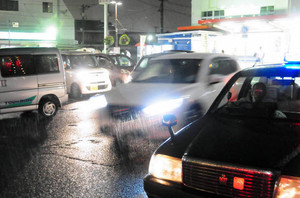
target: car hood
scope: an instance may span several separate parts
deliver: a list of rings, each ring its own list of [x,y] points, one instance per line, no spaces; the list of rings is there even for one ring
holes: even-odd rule
[[[300,128],[298,123],[277,120],[250,118],[230,118],[224,116],[210,115],[202,126],[196,138],[191,143],[186,151],[186,156],[196,158],[218,162],[223,162],[231,164],[236,164],[260,168],[283,170],[289,163],[297,158],[299,159],[300,143]],[[197,129],[192,127],[191,130],[199,130],[199,128]]]
[[[185,84],[151,83],[130,83],[128,84],[122,84],[115,88],[105,94],[107,101],[109,105],[135,106],[146,106],[154,102],[164,100],[173,99],[177,98],[182,97],[188,92],[188,90],[194,86],[193,84]]]

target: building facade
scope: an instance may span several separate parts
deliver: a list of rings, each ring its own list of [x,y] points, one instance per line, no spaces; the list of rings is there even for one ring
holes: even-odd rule
[[[40,0],[0,0],[0,47],[30,46],[51,47],[55,46],[65,48],[71,47],[76,44],[74,26],[74,20],[68,9],[65,5],[63,0],[46,0],[48,1]]]
[[[224,34],[216,39],[213,48],[218,52],[225,51],[225,53],[233,54],[244,58],[245,62],[257,58],[258,54],[263,54],[263,63],[282,62],[287,54],[293,54],[299,52],[299,28],[294,24],[299,24],[300,20],[298,15],[300,12],[300,1],[296,0],[248,0],[244,1],[238,0],[225,1],[217,0],[192,0],[192,10],[191,27],[201,27],[216,28],[225,32]]]
[[[191,21],[192,25],[199,25],[198,22],[200,20],[214,19],[233,18],[249,17],[269,15],[278,15],[287,14],[289,10],[292,6],[290,0],[233,0],[229,1],[213,0],[192,0],[192,17]],[[293,0],[293,5],[297,1]]]

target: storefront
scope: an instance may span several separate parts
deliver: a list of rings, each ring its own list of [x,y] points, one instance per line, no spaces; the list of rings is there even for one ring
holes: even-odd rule
[[[145,41],[144,52],[143,54],[159,53],[168,50],[185,50],[199,52],[225,53],[237,56],[242,67],[247,67],[259,64],[278,63],[283,62],[284,58],[287,54],[292,54],[300,52],[300,41],[299,36],[300,28],[294,24],[299,24],[300,20],[300,16],[274,15],[267,15],[263,16],[221,19],[199,20],[199,27],[210,27],[203,30],[189,30],[196,26],[184,27],[179,27],[178,30],[187,30],[171,33],[161,34],[157,34],[155,44],[150,44]],[[213,29],[216,31],[208,31]]]

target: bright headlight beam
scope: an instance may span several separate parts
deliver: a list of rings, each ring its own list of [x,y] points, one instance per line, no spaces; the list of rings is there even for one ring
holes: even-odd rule
[[[181,159],[165,155],[159,154],[152,156],[149,167],[149,173],[155,177],[162,179],[169,180],[176,182],[182,182],[182,161]]]
[[[283,176],[280,179],[278,187],[276,193],[276,198],[292,198],[300,197],[300,179],[299,177]]]
[[[177,99],[169,100],[156,103],[147,107],[143,109],[143,112],[147,114],[148,115],[156,115],[161,114],[168,113],[180,107],[183,103],[183,98],[179,98]]]
[[[107,102],[106,97],[103,95],[96,95],[92,97],[89,100],[89,105],[91,108],[98,109],[106,107],[108,103]]]

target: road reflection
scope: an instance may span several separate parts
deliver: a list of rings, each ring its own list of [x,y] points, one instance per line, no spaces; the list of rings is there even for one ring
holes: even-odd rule
[[[50,120],[44,120],[39,118],[37,114],[33,113],[25,113],[21,114],[12,114],[12,116],[6,117],[0,119],[0,160],[1,158],[0,167],[0,191],[4,188],[6,184],[8,179],[12,179],[15,174],[19,171],[21,171],[24,166],[31,158],[47,138],[47,132],[46,128]]]

